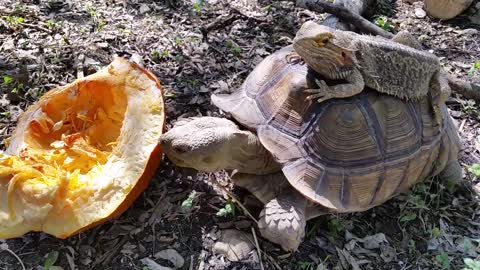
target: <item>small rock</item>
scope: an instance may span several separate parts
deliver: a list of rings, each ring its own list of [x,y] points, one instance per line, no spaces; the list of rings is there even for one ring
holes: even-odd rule
[[[236,230],[229,229],[222,231],[222,234],[219,240],[214,244],[213,248],[213,252],[216,253],[226,255],[229,260],[235,262],[243,259],[247,257],[250,252],[254,247],[252,243],[254,242],[248,237],[246,233]]]
[[[451,109],[450,114],[453,118],[460,118],[462,116],[462,112],[458,111],[452,110]]]
[[[151,10],[149,6],[146,4],[142,4],[139,9],[140,14],[142,14],[142,15],[150,11]]]
[[[11,50],[15,49],[15,47],[14,40],[12,39],[9,40],[4,42],[2,46],[0,46],[0,50],[10,51]]]
[[[419,36],[418,40],[421,42],[424,42],[429,39],[429,36],[424,34],[420,36]]]
[[[412,3],[416,2],[420,0],[418,0],[403,0],[404,3],[414,4]]]
[[[467,35],[474,35],[478,34],[478,30],[473,28],[469,28],[464,30],[463,29],[462,34]]]
[[[131,61],[137,64],[142,67],[144,66],[144,62],[142,58],[143,57],[136,53],[133,53],[130,58],[130,62]]]
[[[475,6],[476,9],[480,10],[480,2],[478,2]]]
[[[99,42],[94,44],[96,45],[96,46],[100,48],[108,48],[109,46],[110,45],[106,42]]]
[[[416,8],[415,11],[415,16],[418,18],[425,18],[426,16],[426,12],[421,8]]]

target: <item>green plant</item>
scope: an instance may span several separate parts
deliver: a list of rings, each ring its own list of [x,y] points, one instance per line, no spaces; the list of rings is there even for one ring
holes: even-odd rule
[[[464,258],[463,260],[466,267],[465,267],[461,270],[480,270],[480,261],[471,259],[472,258]]]
[[[50,20],[51,21],[48,21],[44,24],[49,28],[53,28],[57,25],[56,24],[54,21]]]
[[[227,40],[226,43],[226,45],[230,50],[233,54],[238,56],[239,55],[242,53],[242,49],[238,46],[231,40]]]
[[[328,221],[327,227],[329,232],[335,237],[337,237],[341,235],[345,232],[345,226],[346,228],[345,222],[344,220],[338,217],[334,217]]]
[[[170,51],[166,50],[159,51],[156,50],[152,52],[152,58],[157,61],[163,59],[167,58],[169,56],[169,52]]]
[[[450,269],[450,259],[448,255],[444,252],[435,257],[436,261],[445,269]]]
[[[3,75],[3,80],[2,85],[10,90],[11,93],[20,94],[18,93],[24,90],[24,86],[23,84],[16,81],[13,77],[6,75],[4,77]]]
[[[179,53],[175,55],[175,61],[179,63],[180,64],[184,63],[185,59],[185,58],[182,53]]]
[[[380,16],[376,19],[375,24],[377,25],[386,31],[392,32],[394,30],[394,26],[387,20],[389,19],[382,16]]]
[[[194,13],[198,15],[201,13],[201,7],[203,6],[204,2],[204,0],[197,0],[196,2],[192,4],[192,8]]]
[[[438,227],[434,227],[433,229],[432,227],[431,234],[432,238],[436,238],[440,236],[441,234],[441,232],[439,228]]]
[[[105,21],[100,21],[97,23],[97,27],[96,25],[95,31],[98,32],[107,24]]]
[[[4,76],[3,77],[3,83],[6,87],[7,86],[14,82],[14,79],[11,77],[7,75],[6,75]]]
[[[303,261],[299,261],[298,263],[297,261],[298,269],[305,270],[313,270],[313,266],[312,262]]]
[[[15,25],[20,24],[24,22],[24,18],[23,17],[11,16],[5,16],[1,18],[5,20],[9,23],[13,25]]]
[[[61,270],[64,268],[57,266],[54,265],[58,259],[59,255],[59,252],[57,251],[52,251],[47,254],[44,264],[44,269],[47,270]]]
[[[174,42],[176,46],[180,46],[183,42],[183,41],[180,37],[176,36],[174,40]]]
[[[197,193],[195,192],[197,191],[193,190],[186,199],[182,202],[181,207],[181,211],[184,213],[190,212],[193,207],[193,203]]]
[[[476,118],[480,117],[480,113],[477,106],[475,101],[471,99],[468,100],[460,102],[461,106],[461,110],[464,115]]]
[[[470,77],[474,77],[478,75],[477,79],[480,80],[480,61],[473,63],[468,73],[468,74]]]
[[[87,9],[92,19],[92,21],[94,25],[94,31],[97,32],[102,31],[100,30],[104,29],[102,28],[108,24],[103,20],[103,18],[96,10],[91,7],[88,7]]]
[[[229,200],[228,199],[224,207],[218,210],[219,211],[215,214],[218,216],[220,216],[224,217],[231,214],[231,215],[235,216],[235,211],[236,207],[233,201]]]
[[[480,164],[472,164],[472,165],[467,167],[468,172],[472,173],[475,177],[480,178]]]

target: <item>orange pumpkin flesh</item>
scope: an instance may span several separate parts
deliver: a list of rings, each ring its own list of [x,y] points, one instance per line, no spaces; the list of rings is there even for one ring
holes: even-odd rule
[[[0,154],[0,238],[8,238],[20,236],[30,231],[42,231],[60,238],[64,238],[116,216],[126,210],[147,186],[161,158],[158,140],[164,129],[165,116],[161,86],[155,76],[146,70],[121,58],[117,58],[106,68],[94,74],[78,80],[66,86],[51,90],[25,112],[19,120],[6,151]]]

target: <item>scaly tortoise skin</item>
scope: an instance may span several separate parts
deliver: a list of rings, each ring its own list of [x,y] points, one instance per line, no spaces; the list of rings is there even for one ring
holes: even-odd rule
[[[249,75],[240,89],[229,95],[212,95],[213,103],[250,131],[241,131],[230,120],[208,117],[201,117],[175,127],[164,135],[161,141],[163,151],[178,165],[209,171],[220,169],[235,169],[239,172],[233,176],[234,184],[245,187],[266,204],[260,216],[259,228],[263,236],[271,241],[279,244],[286,250],[296,250],[304,237],[306,220],[317,216],[320,208],[325,212],[349,212],[364,211],[382,203],[427,177],[440,174],[455,180],[461,180],[461,169],[457,159],[460,143],[454,124],[443,105],[444,123],[440,126],[436,122],[432,107],[427,98],[416,101],[404,101],[386,94],[367,89],[360,94],[349,98],[329,100],[319,104],[312,104],[306,98],[305,89],[312,88],[318,75],[300,63],[288,63],[286,56],[292,52],[292,47],[288,46],[265,58]]]

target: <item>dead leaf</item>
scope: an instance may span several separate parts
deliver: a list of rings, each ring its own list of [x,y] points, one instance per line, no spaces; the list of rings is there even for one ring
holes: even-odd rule
[[[227,256],[230,261],[238,261],[243,259],[248,256],[250,252],[254,247],[251,239],[246,233],[236,230],[230,229],[222,231],[222,234],[220,238],[214,245],[213,249],[214,253],[222,254]]]
[[[341,250],[337,247],[336,246],[337,253],[344,268],[347,269],[351,266],[352,270],[361,270],[361,269],[358,264],[354,257],[345,249]]]
[[[181,268],[184,264],[185,261],[183,257],[174,249],[168,249],[157,252],[154,256],[156,258],[158,258],[170,261],[174,266],[176,268]]]
[[[381,252],[380,256],[384,261],[388,263],[394,260],[396,256],[396,252],[394,248],[390,246],[383,246],[381,247],[380,248]]]
[[[149,258],[145,258],[141,259],[141,262],[151,270],[174,270],[171,268],[162,266],[157,263],[153,260]]]

